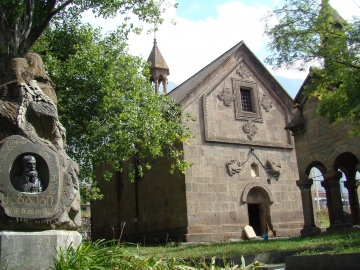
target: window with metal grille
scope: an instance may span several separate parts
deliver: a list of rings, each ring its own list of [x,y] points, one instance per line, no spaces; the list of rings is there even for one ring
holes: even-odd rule
[[[242,110],[248,112],[253,112],[252,108],[251,91],[252,90],[246,89],[240,89],[241,96]]]

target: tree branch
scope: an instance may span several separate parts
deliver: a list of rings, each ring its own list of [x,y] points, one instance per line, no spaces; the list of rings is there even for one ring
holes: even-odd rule
[[[46,10],[48,13],[52,12],[56,5],[56,1],[58,0],[49,0],[46,5]]]
[[[28,39],[29,41],[29,46],[30,48],[41,35],[48,26],[52,18],[64,9],[74,1],[75,0],[69,0],[60,5],[59,7],[48,13],[47,17],[44,20],[40,25],[32,30],[30,34]],[[51,0],[50,0],[53,6],[54,5],[54,1],[56,2],[56,0]],[[47,9],[49,7],[51,7],[47,5]]]
[[[20,55],[22,55],[22,53],[26,53],[28,51],[29,47],[27,46],[28,42],[27,43],[27,38],[31,30],[33,20],[34,6],[34,0],[29,0],[27,3],[27,5],[24,12],[24,24],[26,24],[25,30],[24,31],[21,37],[21,42],[19,46],[16,51]]]

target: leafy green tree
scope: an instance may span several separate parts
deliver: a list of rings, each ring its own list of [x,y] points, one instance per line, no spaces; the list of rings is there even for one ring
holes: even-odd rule
[[[328,119],[331,124],[341,121],[353,121],[353,134],[360,135],[360,93],[359,89],[360,75],[360,18],[355,18],[350,22],[345,22],[329,4],[328,0],[319,1],[315,0],[287,0],[284,6],[273,11],[264,19],[266,23],[265,32],[270,38],[268,48],[271,53],[265,62],[277,68],[292,68],[303,70],[311,65],[310,74],[310,81],[305,88],[304,93],[319,98],[318,114]],[[274,20],[278,23],[273,24]]]
[[[47,28],[52,20],[61,16],[64,20],[68,22],[77,18],[86,10],[92,10],[96,16],[101,16],[105,18],[112,17],[118,14],[123,15],[123,23],[128,24],[130,14],[134,14],[139,20],[155,25],[162,22],[161,15],[163,11],[161,7],[165,0],[88,0],[84,1],[80,0],[0,0],[0,84],[2,84],[9,61],[14,57],[22,56],[28,52],[31,47]],[[131,22],[127,26],[132,27]]]
[[[179,169],[184,172],[190,164],[182,159],[182,152],[173,145],[177,142],[185,142],[191,135],[189,128],[184,124],[184,120],[192,118],[188,115],[182,115],[180,106],[173,100],[164,95],[157,95],[149,81],[149,71],[148,64],[140,58],[129,55],[127,51],[126,36],[129,31],[125,28],[120,28],[115,32],[103,37],[100,30],[75,22],[69,24],[62,22],[55,22],[54,26],[48,29],[32,50],[41,54],[50,77],[55,83],[57,92],[60,120],[67,130],[67,153],[81,165],[80,178],[82,183],[92,183],[94,166],[105,163],[110,165],[104,175],[105,179],[110,179],[112,172],[120,171],[123,164],[130,164],[130,180],[134,178],[135,170],[141,174],[144,168],[150,169],[149,161],[166,155],[173,161],[172,166],[169,170]],[[99,198],[94,189],[90,190],[83,185],[82,196],[87,196],[93,199]],[[138,161],[136,167],[132,161],[135,157]]]

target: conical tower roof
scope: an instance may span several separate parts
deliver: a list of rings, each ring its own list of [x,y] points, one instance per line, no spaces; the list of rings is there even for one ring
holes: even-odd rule
[[[169,75],[169,68],[164,59],[157,45],[156,39],[154,39],[154,44],[151,52],[149,56],[147,61],[151,63],[150,67],[151,71],[153,69],[162,69],[167,71],[167,75]]]

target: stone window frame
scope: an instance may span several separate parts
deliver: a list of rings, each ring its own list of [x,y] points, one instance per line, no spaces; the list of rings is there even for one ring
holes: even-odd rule
[[[254,121],[259,122],[263,122],[262,116],[261,114],[259,102],[258,103],[259,97],[258,99],[259,94],[258,83],[254,81],[244,81],[234,78],[232,78],[232,83],[234,95],[236,96],[235,105],[235,116],[237,120],[247,120],[251,119]],[[242,109],[241,93],[240,89],[250,90],[251,96],[251,106],[253,110],[252,112],[244,111]]]

